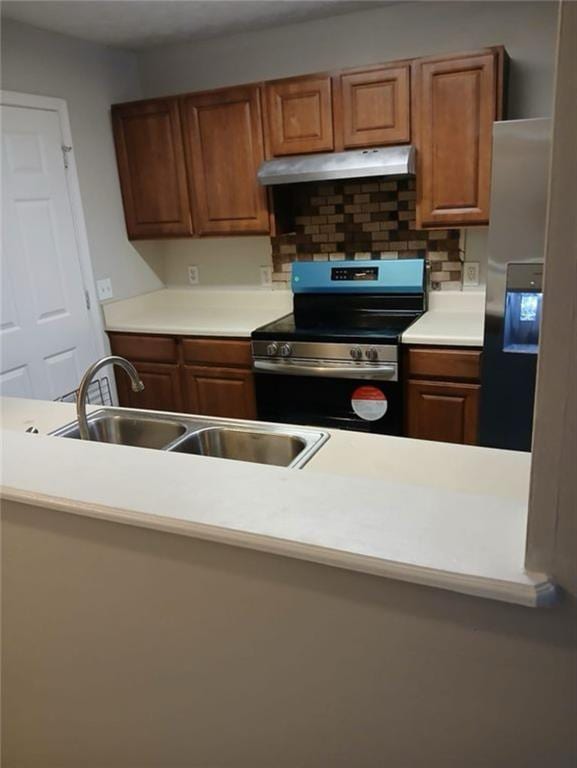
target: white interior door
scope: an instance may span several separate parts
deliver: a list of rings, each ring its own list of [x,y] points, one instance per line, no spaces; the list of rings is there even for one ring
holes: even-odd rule
[[[96,334],[88,308],[62,150],[63,142],[58,112],[54,110],[2,105],[2,250],[0,328],[1,361],[0,366],[0,395],[47,399],[56,399],[77,388],[83,372],[99,355]]]

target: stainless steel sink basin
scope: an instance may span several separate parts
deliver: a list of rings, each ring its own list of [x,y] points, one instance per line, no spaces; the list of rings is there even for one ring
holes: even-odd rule
[[[174,452],[260,463],[295,468],[304,466],[329,437],[328,433],[320,430],[276,424],[183,415],[174,416],[145,411],[111,408],[103,408],[88,415],[88,423],[90,438],[95,441],[157,449]],[[52,433],[54,436],[80,439],[78,423],[74,422]]]
[[[187,428],[184,424],[177,421],[120,414],[110,414],[103,411],[98,412],[88,419],[90,439],[95,441],[141,447],[161,449],[172,443],[187,432]],[[57,436],[80,439],[79,424],[75,423],[55,432]]]
[[[307,443],[305,439],[291,434],[275,433],[238,428],[222,427],[208,427],[191,434],[170,449],[175,452],[186,453],[246,461],[281,466],[290,466],[307,447]]]

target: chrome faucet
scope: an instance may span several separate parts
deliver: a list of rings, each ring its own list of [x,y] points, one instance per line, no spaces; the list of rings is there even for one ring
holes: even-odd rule
[[[77,417],[79,428],[80,438],[86,440],[90,440],[90,435],[87,421],[86,410],[86,403],[89,387],[93,378],[99,370],[108,365],[118,365],[127,373],[131,380],[131,384],[133,392],[139,392],[144,389],[144,385],[139,376],[133,364],[124,358],[119,356],[112,355],[103,358],[95,362],[88,368],[83,377],[78,390],[77,401]]]

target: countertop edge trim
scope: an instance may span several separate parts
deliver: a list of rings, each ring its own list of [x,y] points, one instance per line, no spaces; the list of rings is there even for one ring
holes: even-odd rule
[[[0,489],[0,497],[6,500],[116,523],[155,530],[287,557],[424,586],[434,587],[475,597],[485,598],[532,608],[549,607],[558,601],[558,589],[545,573],[526,573],[532,582],[526,584],[470,574],[454,573],[422,566],[382,559],[259,534],[173,518],[169,519],[147,513],[109,507],[40,494],[25,492],[4,485]]]

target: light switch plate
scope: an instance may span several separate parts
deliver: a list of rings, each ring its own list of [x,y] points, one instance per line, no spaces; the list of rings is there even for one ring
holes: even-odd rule
[[[97,294],[100,301],[105,301],[113,298],[113,293],[111,279],[109,278],[104,278],[96,281]]]
[[[473,287],[479,285],[479,262],[464,262],[463,267],[463,287]]]
[[[188,275],[189,283],[193,285],[199,284],[199,271],[198,266],[194,265],[188,265]]]
[[[272,286],[272,267],[268,266],[261,266],[260,271],[261,285],[266,286]]]

